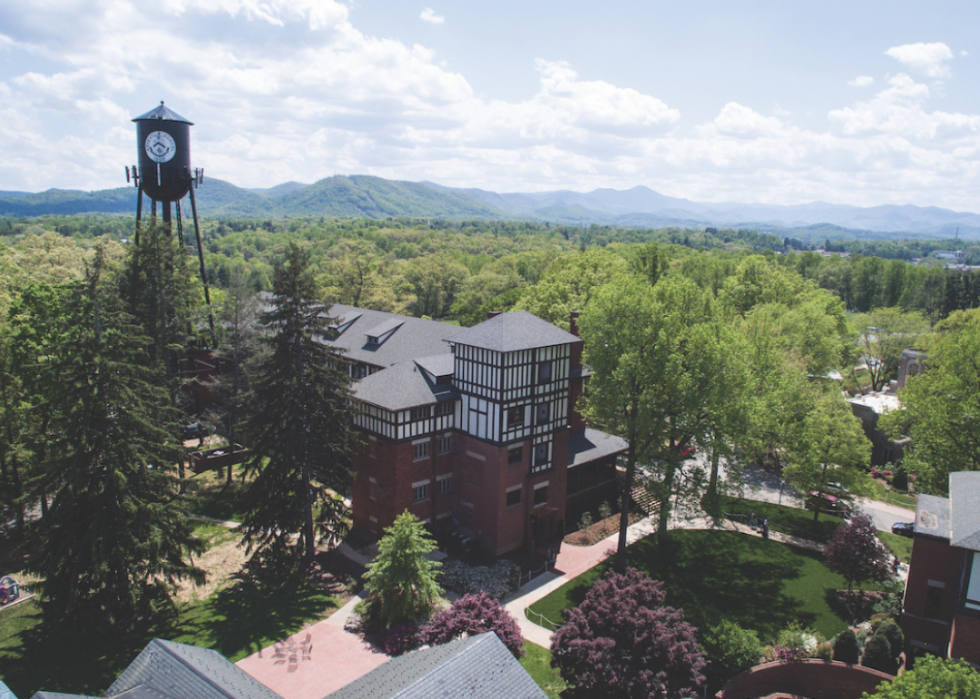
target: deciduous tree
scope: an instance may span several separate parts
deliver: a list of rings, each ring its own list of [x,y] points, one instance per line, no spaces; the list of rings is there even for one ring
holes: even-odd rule
[[[944,659],[927,655],[916,660],[914,667],[895,679],[881,684],[873,694],[864,693],[861,699],[973,699],[980,695],[980,673],[962,660],[948,658]]]
[[[420,629],[420,639],[422,643],[430,645],[444,644],[467,635],[473,635],[493,631],[517,659],[524,654],[523,648],[524,640],[516,621],[498,601],[485,592],[478,593],[466,595],[454,602],[450,608],[436,613],[428,623]]]
[[[878,540],[876,530],[870,516],[860,513],[840,525],[826,545],[824,552],[827,567],[843,576],[847,582],[849,591],[854,584],[869,580],[883,581],[887,579],[890,570],[889,565],[890,555],[887,548]]]
[[[645,698],[690,697],[703,683],[706,662],[696,640],[696,629],[684,620],[683,611],[664,605],[665,595],[662,582],[653,580],[631,567],[624,575],[611,571],[597,581],[581,604],[567,613],[565,622],[552,637],[552,666],[557,667],[565,681],[594,696]]]

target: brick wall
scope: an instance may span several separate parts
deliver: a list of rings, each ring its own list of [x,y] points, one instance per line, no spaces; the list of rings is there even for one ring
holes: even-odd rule
[[[944,653],[948,647],[950,626],[956,611],[959,580],[962,561],[962,550],[949,546],[948,540],[919,535],[914,538],[911,562],[905,596],[901,624],[906,640],[906,653],[911,654],[913,640],[938,648]],[[942,598],[937,615],[929,615],[927,606],[931,587],[942,589],[938,594]]]
[[[962,658],[973,664],[980,664],[980,618],[966,613],[961,613],[956,615],[953,622],[950,644],[950,656]]]
[[[803,661],[781,661],[756,666],[733,680],[714,696],[718,699],[745,699],[779,693],[809,697],[813,699],[860,699],[864,692],[871,694],[881,682],[892,679],[888,674],[862,667],[843,663],[811,659]]]

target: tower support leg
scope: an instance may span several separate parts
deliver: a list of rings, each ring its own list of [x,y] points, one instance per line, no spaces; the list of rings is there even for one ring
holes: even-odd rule
[[[203,253],[203,248],[196,206],[196,202],[193,185],[189,191],[199,260],[201,277],[204,289],[205,297],[208,308],[208,314],[213,348],[217,348],[215,329],[215,322],[212,308],[206,271]]]
[[[138,248],[140,238],[140,233],[142,213],[143,193],[143,188],[141,182],[138,186],[138,193],[135,228],[135,243]]]

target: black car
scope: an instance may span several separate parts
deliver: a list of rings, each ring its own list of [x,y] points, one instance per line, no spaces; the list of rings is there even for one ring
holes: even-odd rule
[[[914,535],[914,523],[910,522],[898,522],[893,524],[891,530],[894,534],[912,538]]]

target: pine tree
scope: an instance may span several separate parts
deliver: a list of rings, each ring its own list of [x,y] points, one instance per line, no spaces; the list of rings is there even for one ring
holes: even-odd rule
[[[58,472],[57,487],[43,530],[43,553],[36,568],[43,576],[44,613],[54,620],[68,620],[76,628],[83,624],[127,626],[170,600],[179,580],[188,578],[203,584],[205,572],[184,561],[185,554],[203,552],[203,544],[193,537],[187,516],[177,499],[178,487],[172,468],[181,451],[174,437],[176,421],[165,391],[154,383],[147,356],[148,339],[123,309],[117,287],[103,279],[104,261],[100,253],[85,281],[78,283],[66,309],[64,342],[51,353],[59,359],[41,367],[39,381],[54,387],[55,397],[67,419],[52,446],[54,465]]]
[[[422,521],[406,510],[396,518],[379,543],[379,553],[364,575],[365,587],[369,594],[361,611],[370,625],[378,621],[388,628],[400,623],[413,623],[431,617],[442,591],[436,580],[436,573],[441,563],[429,560],[426,555],[436,548],[436,544],[429,536]]]
[[[255,370],[249,428],[253,456],[245,467],[257,475],[244,495],[245,516],[240,527],[249,550],[260,549],[279,557],[288,556],[295,546],[308,565],[314,558],[317,528],[322,536],[331,538],[343,535],[346,509],[339,495],[347,491],[351,482],[350,379],[341,353],[320,341],[329,333],[330,320],[309,262],[308,253],[291,244],[284,261],[276,265],[270,310],[261,314],[260,321],[269,334],[265,339],[271,351]]]

